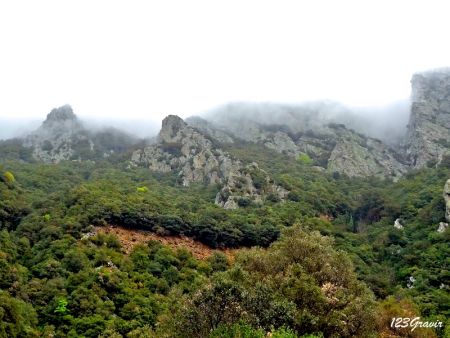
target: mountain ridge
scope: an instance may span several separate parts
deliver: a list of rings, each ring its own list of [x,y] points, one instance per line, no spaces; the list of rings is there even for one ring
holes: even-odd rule
[[[34,159],[50,163],[57,163],[63,160],[81,160],[107,157],[116,152],[132,152],[131,163],[145,162],[151,170],[166,172],[181,169],[181,185],[187,185],[191,182],[201,182],[209,184],[224,184],[231,171],[241,168],[242,164],[227,157],[221,150],[220,144],[230,144],[243,141],[261,144],[268,148],[295,158],[302,158],[316,166],[325,169],[329,174],[338,173],[353,177],[375,176],[397,180],[409,170],[437,164],[449,155],[450,135],[450,69],[442,69],[415,74],[411,79],[412,90],[410,116],[406,134],[401,144],[394,147],[380,140],[363,134],[335,121],[340,118],[345,119],[349,116],[344,107],[328,102],[312,104],[303,107],[270,104],[250,105],[230,105],[216,113],[211,113],[204,117],[191,117],[184,120],[175,115],[170,115],[162,121],[162,127],[156,142],[160,147],[141,147],[140,151],[134,148],[138,140],[118,130],[92,132],[78,119],[69,105],[53,109],[39,128],[22,139],[23,146],[31,150]]]

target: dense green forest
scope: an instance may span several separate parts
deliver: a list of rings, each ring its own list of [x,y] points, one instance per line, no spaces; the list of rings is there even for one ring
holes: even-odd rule
[[[125,158],[118,155],[99,161],[67,161],[54,165],[20,160],[27,154],[11,150],[18,158],[3,159],[0,169],[0,337],[265,337],[269,331],[272,337],[450,337],[450,231],[437,232],[438,223],[444,220],[445,206],[442,196],[443,183],[450,177],[449,161],[443,161],[440,167],[412,171],[397,182],[372,178],[349,178],[343,175],[325,173],[303,159],[295,160],[254,144],[240,144],[226,150],[246,162],[256,161],[279,184],[290,191],[287,201],[269,200],[264,205],[245,203],[237,210],[225,210],[214,204],[214,198],[220,187],[194,184],[189,187],[178,186],[176,174],[159,174],[146,169],[130,167]],[[93,236],[86,236],[94,226],[112,225],[148,230],[163,235],[185,235],[214,248],[252,248],[238,253],[233,262],[219,251],[206,260],[196,260],[188,250],[174,250],[155,241],[135,246],[131,254],[126,254],[115,236],[98,233]],[[389,328],[392,317],[417,317],[424,320],[445,322],[445,328],[436,330],[394,331]],[[403,229],[393,228],[395,219],[402,219]]]

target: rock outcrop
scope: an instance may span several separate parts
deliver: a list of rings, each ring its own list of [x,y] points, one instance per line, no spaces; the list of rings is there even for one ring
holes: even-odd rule
[[[334,139],[335,145],[328,159],[327,168],[329,172],[337,172],[345,174],[350,177],[365,176],[389,177],[396,180],[406,172],[407,168],[399,159],[400,156],[392,149],[384,144],[379,140],[366,137],[346,128],[342,125],[335,125],[333,128],[335,132],[336,138]]]
[[[104,157],[108,157],[115,152],[122,152],[127,150],[137,141],[127,134],[112,128],[93,131],[88,130],[81,122],[74,113],[70,105],[66,105],[55,109],[48,114],[46,119],[38,129],[31,133],[22,140],[23,146],[32,149],[34,159],[48,163],[57,163],[63,160],[78,160],[95,159]]]
[[[440,163],[444,155],[448,155],[450,148],[450,69],[442,69],[415,74],[412,79],[411,112],[406,142],[407,153],[410,167],[419,168]]]
[[[379,140],[364,136],[340,124],[331,123],[325,124],[312,117],[308,119],[304,113],[298,121],[290,115],[290,124],[263,124],[248,117],[231,116],[227,119],[223,117],[214,123],[204,123],[200,127],[213,139],[219,142],[224,142],[223,131],[230,127],[228,137],[232,136],[236,140],[241,140],[261,144],[268,148],[295,158],[305,153],[312,159],[314,164],[326,169],[331,173],[336,172],[353,177],[371,176],[388,177],[396,180],[407,171],[407,167],[403,162],[400,155]]]
[[[374,129],[364,125],[364,119],[348,111],[343,107],[333,103],[322,102],[301,105],[251,104],[240,103],[227,105],[206,116],[207,122],[197,123],[210,137],[222,142],[231,142],[230,138],[261,144],[266,147],[293,157],[306,154],[313,160],[315,165],[325,168],[330,172],[336,172],[353,177],[368,176],[389,177],[396,180],[409,169],[438,165],[445,158],[450,158],[450,67],[416,74],[411,79],[412,90],[409,120],[406,133],[401,147],[394,149],[383,142],[354,131],[346,126],[351,126],[360,131]],[[408,112],[407,105],[394,113]],[[397,121],[397,115],[391,119]]]
[[[288,194],[287,190],[275,184],[266,172],[259,168],[257,164],[254,162],[249,165],[234,172],[231,172],[226,181],[225,185],[216,196],[215,203],[227,209],[234,209],[240,206],[245,206],[251,203],[255,203],[262,204],[266,198],[274,202],[277,202],[286,198]]]
[[[442,233],[446,231],[448,229],[450,221],[450,180],[449,178],[444,186],[443,195],[443,196],[446,207],[445,216],[445,218],[448,223],[444,222],[440,222],[438,227],[437,232]]]
[[[445,217],[446,221],[450,223],[450,179],[448,179],[444,187],[443,196],[445,201],[446,209]]]
[[[401,222],[401,219],[397,218],[394,223],[394,227],[400,230],[402,230],[404,228]]]
[[[209,184],[218,184],[223,186],[216,198],[216,203],[228,209],[236,208],[241,204],[247,203],[240,199],[246,198],[249,202],[262,202],[266,197],[282,199],[286,197],[287,192],[273,183],[264,171],[258,168],[256,164],[245,166],[237,159],[233,158],[221,149],[209,138],[191,126],[175,115],[170,115],[162,121],[162,127],[157,139],[157,143],[137,150],[132,155],[131,161],[134,165],[145,166],[152,170],[162,172],[177,172],[180,184],[187,186],[194,182]]]
[[[165,172],[177,171],[181,184],[188,187],[192,182],[199,182],[209,184],[223,184],[226,178],[232,173],[243,167],[239,160],[234,160],[227,154],[220,149],[215,147],[212,141],[190,126],[180,118],[174,115],[170,115],[162,121],[162,127],[157,139],[157,143],[135,151],[132,156],[132,163],[139,165],[143,165],[154,171]]]
[[[55,108],[48,114],[46,119],[38,129],[26,137],[24,141],[24,146],[33,148],[33,156],[36,160],[40,160],[49,163],[57,163],[63,160],[73,159],[75,154],[75,148],[84,146],[88,149],[93,150],[93,142],[89,139],[88,134],[73,112],[72,108],[68,104],[59,108]]]
[[[447,230],[449,226],[448,223],[442,222],[441,223],[440,221],[439,226],[437,230],[438,233],[442,233],[446,231]]]
[[[234,143],[233,137],[225,130],[221,129],[212,123],[200,117],[194,116],[186,119],[186,123],[192,127],[196,129],[203,134],[208,136],[211,138],[216,140],[221,143]]]

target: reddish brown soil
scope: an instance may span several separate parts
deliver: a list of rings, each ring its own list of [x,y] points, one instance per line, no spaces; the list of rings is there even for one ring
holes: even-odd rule
[[[329,221],[331,222],[334,218],[330,215],[323,214],[319,216],[320,219],[325,221]]]
[[[196,259],[205,259],[211,256],[216,251],[222,252],[227,256],[229,260],[233,261],[236,253],[239,249],[213,249],[206,245],[191,238],[183,236],[161,236],[149,231],[129,229],[117,226],[108,226],[104,227],[96,227],[95,232],[102,233],[113,234],[117,236],[122,246],[123,251],[128,255],[137,244],[144,244],[151,240],[155,240],[174,249],[174,250],[182,248],[189,250]]]

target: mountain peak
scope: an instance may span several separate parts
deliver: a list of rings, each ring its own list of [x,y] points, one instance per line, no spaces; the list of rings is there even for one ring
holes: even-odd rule
[[[159,134],[159,141],[168,143],[173,142],[174,139],[179,132],[179,131],[184,129],[188,126],[186,122],[178,116],[176,115],[168,115],[167,117],[163,119],[162,123],[162,127]]]
[[[65,105],[58,108],[55,108],[51,110],[43,124],[45,125],[52,124],[56,122],[75,121],[77,118],[73,111],[72,107],[69,105]]]

